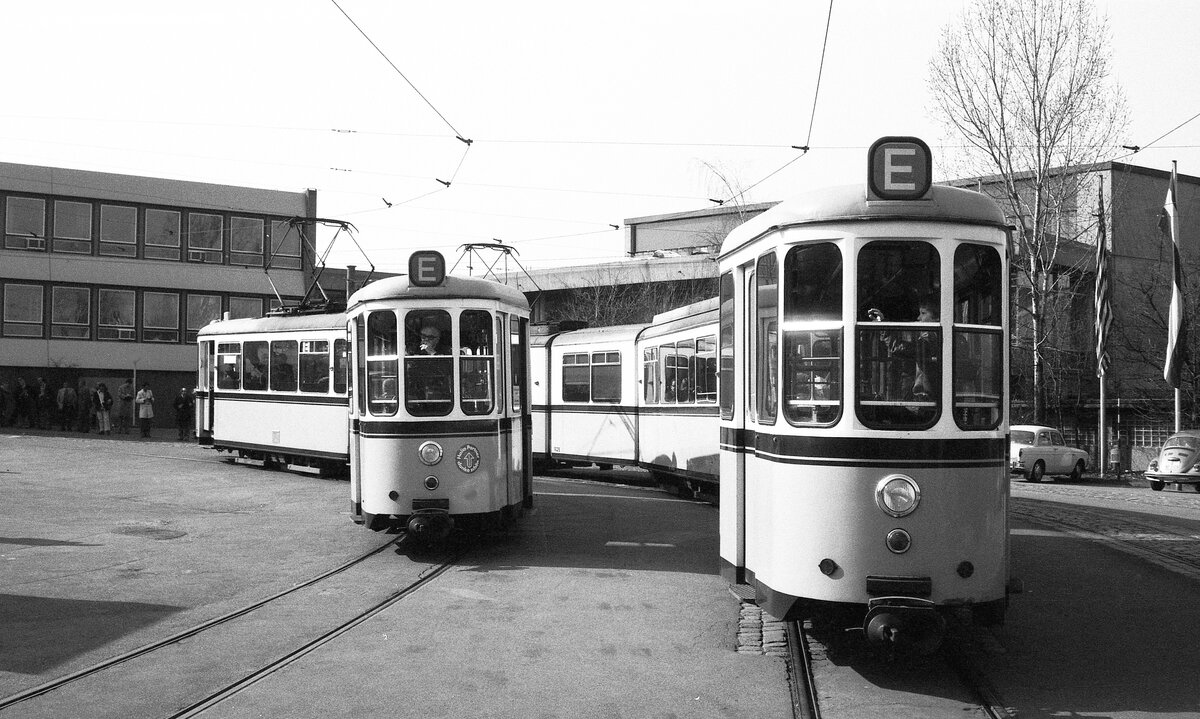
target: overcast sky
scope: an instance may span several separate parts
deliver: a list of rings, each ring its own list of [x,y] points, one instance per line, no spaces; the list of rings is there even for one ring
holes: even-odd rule
[[[817,87],[829,1],[612,0],[603,3],[353,0],[225,0],[185,3],[160,0],[2,0],[0,58],[6,89],[0,105],[0,161],[296,191],[316,188],[320,216],[353,222],[368,259],[340,238],[329,262],[403,271],[413,249],[441,249],[452,264],[464,243],[502,240],[532,269],[619,259],[624,252],[624,219],[704,208],[744,187],[747,202],[774,201],[815,187],[861,181],[867,146],[883,135],[917,135],[933,147],[937,180],[939,156],[951,151],[933,117],[925,78],[942,27],[960,13],[964,0],[834,0],[819,92]],[[1200,118],[1200,85],[1193,73],[1200,64],[1200,3],[1185,0],[1097,1],[1111,21],[1114,68],[1133,115],[1127,144],[1145,146],[1187,122],[1148,149],[1121,161],[1163,169],[1178,159],[1180,173],[1200,175]],[[792,145],[812,147],[802,158]]]

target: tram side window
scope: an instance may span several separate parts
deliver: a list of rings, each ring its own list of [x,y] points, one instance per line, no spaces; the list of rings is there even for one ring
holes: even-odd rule
[[[296,370],[298,358],[298,342],[294,340],[271,341],[270,387],[273,391],[290,392],[297,392],[297,375]]]
[[[325,340],[301,340],[299,347],[299,392],[316,393],[327,393],[329,389],[330,359],[329,354],[329,342]]]
[[[719,294],[720,309],[719,315],[719,402],[722,419],[729,419],[733,418],[734,402],[734,330],[735,324],[734,291],[735,287],[732,272],[726,272],[720,277]]]
[[[405,371],[405,407],[408,413],[414,416],[442,416],[450,413],[454,406],[453,379],[454,366],[452,350],[451,316],[446,310],[413,310],[406,314],[404,322],[406,348]]]
[[[366,331],[365,318],[362,314],[355,318],[354,324],[356,341],[355,350],[355,395],[357,399],[357,410],[360,415],[366,414],[366,359],[367,355],[366,348]]]
[[[693,374],[695,381],[695,402],[705,404],[715,404],[717,400],[717,382],[716,339],[714,335],[696,339],[696,353]]]
[[[240,375],[239,368],[241,364],[241,343],[219,343],[217,349],[217,374],[216,385],[218,389],[229,390],[235,390],[240,388]]]
[[[648,347],[643,350],[643,399],[646,404],[657,404],[660,400],[660,395],[658,365],[658,347]]]
[[[344,339],[339,339],[334,341],[333,370],[333,385],[335,394],[345,394],[347,391],[348,369],[348,342]]]
[[[462,411],[468,415],[481,415],[491,413],[494,405],[494,388],[493,383],[495,360],[493,352],[492,319],[490,312],[478,310],[464,310],[460,317],[460,391]]]
[[[511,407],[514,414],[524,414],[527,403],[526,393],[527,389],[526,377],[527,371],[526,360],[528,353],[528,319],[524,318],[510,317],[511,381]]]
[[[562,380],[562,389],[563,401],[576,402],[587,402],[590,398],[590,368],[589,355],[585,353],[572,353],[563,355]]]
[[[597,352],[591,354],[591,382],[592,386],[591,395],[592,402],[600,402],[619,403],[621,399],[621,363],[620,352]]]
[[[366,369],[366,385],[367,405],[371,414],[383,416],[394,416],[398,409],[398,349],[397,318],[392,310],[377,310],[369,313],[366,324],[366,344],[367,348]]]
[[[243,389],[259,391],[266,390],[268,386],[267,382],[270,358],[269,345],[267,341],[249,341],[244,343],[244,350],[242,368]]]
[[[659,347],[663,369],[664,385],[664,403],[690,403],[694,401],[694,389],[693,368],[695,349],[694,340],[687,340]]]
[[[954,328],[952,380],[953,386],[953,414],[957,425],[963,429],[992,429],[998,426],[1002,418],[1003,396],[1003,359],[1006,348],[1002,333],[1003,289],[1002,265],[999,253],[995,248],[963,243],[955,250]]]
[[[767,254],[758,259],[756,271],[756,306],[755,310],[756,332],[756,373],[755,377],[757,420],[760,424],[770,425],[775,423],[777,413],[778,363],[778,264],[774,254]]]
[[[827,425],[836,422],[841,413],[842,387],[842,261],[840,249],[833,242],[792,246],[785,258],[784,271],[785,285],[784,290],[783,387],[785,419],[795,425]]]
[[[860,420],[868,427],[886,429],[923,429],[933,425],[941,413],[941,375],[942,335],[940,321],[941,296],[939,283],[940,259],[937,250],[927,242],[876,241],[866,244],[859,252],[857,282],[857,409]]]

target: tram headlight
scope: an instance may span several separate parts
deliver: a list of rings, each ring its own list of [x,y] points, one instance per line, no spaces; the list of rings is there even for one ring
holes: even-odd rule
[[[474,445],[468,444],[464,444],[458,451],[455,457],[455,461],[458,468],[465,473],[472,473],[476,471],[480,464],[480,454],[478,449]]]
[[[920,489],[913,479],[904,475],[894,474],[884,478],[876,485],[876,502],[880,509],[892,517],[904,517],[914,512],[920,501]]]
[[[425,465],[432,466],[438,464],[441,460],[443,456],[443,452],[442,448],[438,443],[431,441],[426,441],[418,448],[418,455],[420,459]]]

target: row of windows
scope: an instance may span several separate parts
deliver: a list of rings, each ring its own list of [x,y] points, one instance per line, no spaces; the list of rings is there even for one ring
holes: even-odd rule
[[[229,312],[231,318],[262,317],[265,307],[274,308],[279,302],[274,298],[240,297],[215,294],[89,286],[40,284],[5,281],[0,296],[3,303],[0,333],[5,337],[40,339],[111,340],[116,341],[166,343],[195,342],[198,330]]]
[[[347,355],[348,342],[344,339],[300,339],[294,340],[219,342],[216,349],[216,389],[224,390],[268,391],[321,394],[332,393],[345,396],[347,389],[348,363]]]
[[[643,398],[646,404],[716,404],[717,398],[716,335],[695,338],[643,349]]]
[[[298,230],[286,219],[254,217],[207,211],[176,210],[115,203],[8,195],[0,205],[5,231],[3,249],[165,260],[171,260],[262,267],[268,260],[272,268],[301,269],[301,244]]]

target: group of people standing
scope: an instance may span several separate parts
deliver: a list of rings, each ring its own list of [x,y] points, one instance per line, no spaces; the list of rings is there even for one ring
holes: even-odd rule
[[[52,429],[55,425],[62,431],[90,432],[94,427],[100,435],[128,434],[136,421],[142,437],[150,437],[153,425],[155,396],[148,382],[135,391],[133,380],[129,378],[112,392],[103,381],[91,386],[81,378],[74,387],[66,380],[57,391],[51,389],[43,378],[38,378],[36,386],[30,386],[19,376],[12,388],[7,381],[0,381],[0,426],[13,426],[25,428]],[[180,441],[191,437],[194,400],[187,388],[182,388],[173,403]]]

